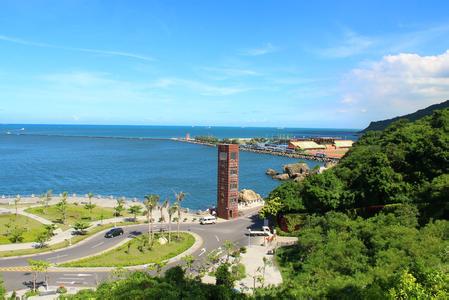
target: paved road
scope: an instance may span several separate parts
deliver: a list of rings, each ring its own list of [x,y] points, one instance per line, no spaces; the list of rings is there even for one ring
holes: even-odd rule
[[[124,239],[133,235],[133,233],[146,232],[148,227],[147,225],[137,225],[125,227],[125,234],[121,236],[109,239],[104,238],[104,232],[98,234],[93,238],[79,245],[53,253],[43,254],[38,254],[31,257],[13,258],[0,258],[0,268],[8,267],[12,271],[2,271],[4,281],[8,290],[17,290],[25,288],[31,284],[32,274],[24,267],[28,266],[27,259],[31,258],[41,260],[46,260],[53,263],[60,263],[94,254],[112,247]],[[229,240],[241,245],[246,245],[248,242],[248,238],[245,234],[248,227],[259,228],[261,225],[254,211],[248,211],[246,215],[235,220],[212,225],[186,224],[181,224],[181,230],[191,231],[200,235],[203,240],[203,245],[193,255],[199,258],[205,257],[203,248],[208,252],[221,246],[225,240]],[[109,275],[109,272],[103,272],[99,271],[79,272],[55,271],[57,272],[49,272],[49,285],[80,286],[95,286]],[[155,230],[158,230],[161,226],[155,225]],[[38,279],[43,281],[43,275]],[[167,267],[175,265],[175,263]]]

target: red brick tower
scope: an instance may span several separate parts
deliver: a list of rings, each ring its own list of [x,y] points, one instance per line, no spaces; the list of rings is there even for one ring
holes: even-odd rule
[[[238,185],[239,151],[239,146],[236,144],[220,144],[218,147],[218,174],[217,197],[217,216],[224,219],[230,219],[238,217]]]

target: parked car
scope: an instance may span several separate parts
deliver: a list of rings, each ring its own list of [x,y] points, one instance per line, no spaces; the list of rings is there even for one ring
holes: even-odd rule
[[[208,216],[200,218],[200,220],[199,220],[201,225],[210,224],[215,224],[216,222],[216,217],[214,216]]]
[[[112,228],[112,229],[107,232],[106,231],[105,237],[108,238],[112,238],[117,236],[122,235],[124,234],[124,230],[121,228]]]

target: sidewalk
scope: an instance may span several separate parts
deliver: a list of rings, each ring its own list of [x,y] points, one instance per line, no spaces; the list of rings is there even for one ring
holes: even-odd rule
[[[268,255],[267,251],[273,247],[263,245],[263,237],[253,239],[251,246],[247,248],[247,253],[241,255],[241,262],[245,267],[247,276],[235,284],[245,290],[249,289],[250,290],[254,287],[259,287],[271,285],[278,285],[282,283],[282,277],[280,272],[275,263],[273,255]],[[264,264],[264,257],[266,262]]]

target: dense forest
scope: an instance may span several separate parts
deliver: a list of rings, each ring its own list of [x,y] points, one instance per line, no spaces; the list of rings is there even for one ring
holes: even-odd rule
[[[327,298],[340,299],[449,299],[449,224],[448,220],[449,197],[449,108],[414,122],[403,120],[394,123],[382,132],[376,131],[366,133],[338,165],[320,174],[310,176],[300,183],[288,182],[273,190],[261,215],[282,215],[287,221],[289,228],[300,238],[297,245],[282,249],[278,253],[278,262],[284,275],[284,283],[281,288],[258,290],[258,297],[268,299],[280,298],[285,299]]]

